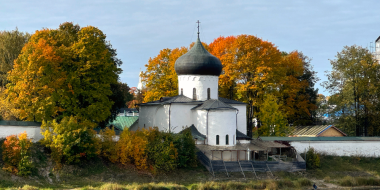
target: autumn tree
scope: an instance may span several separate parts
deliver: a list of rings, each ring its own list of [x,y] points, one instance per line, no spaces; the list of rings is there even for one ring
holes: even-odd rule
[[[236,91],[236,87],[235,89],[237,82],[233,79],[235,79],[234,74],[233,64],[230,64],[233,62],[234,56],[233,48],[232,47],[236,39],[236,37],[235,36],[231,36],[225,37],[221,36],[213,41],[209,46],[211,54],[219,58],[223,66],[223,72],[221,76],[220,74],[219,81],[219,96],[224,97],[230,99],[235,99]]]
[[[111,115],[105,120],[99,123],[99,127],[101,128],[105,128],[107,124],[111,122],[116,119],[116,118],[119,113],[119,109],[125,107],[126,103],[132,100],[133,100],[133,95],[128,91],[130,91],[130,87],[125,83],[119,82],[118,83],[109,85],[111,86],[111,91],[113,92],[111,96],[109,96],[110,100],[112,100],[114,102],[111,109]]]
[[[380,83],[378,71],[380,70],[380,66],[378,61],[374,57],[369,50],[358,46],[355,45],[351,46],[345,46],[343,50],[337,53],[336,58],[330,61],[333,70],[327,73],[328,81],[323,82],[323,86],[332,94],[328,102],[337,106],[332,111],[331,115],[336,117],[337,125],[340,128],[349,135],[364,136],[371,135],[379,135],[380,127],[378,123],[379,113],[379,91]]]
[[[58,29],[43,29],[33,34],[19,56],[15,61],[14,69],[9,74],[8,79],[10,82],[7,86],[8,99],[16,104],[20,114],[20,118],[24,120],[39,121],[57,119],[59,122],[63,117],[74,116],[81,121],[88,120],[97,123],[107,120],[110,116],[115,102],[113,89],[119,90],[121,88],[111,88],[117,85],[118,75],[121,71],[118,67],[122,62],[116,58],[116,51],[106,39],[105,34],[97,28],[92,26],[82,27],[67,22],[60,25]]]
[[[238,35],[235,40],[233,37],[225,38],[221,37],[209,45],[211,50],[216,52],[216,56],[221,60],[223,67],[223,72],[220,77],[219,86],[221,86],[222,95],[227,95],[227,98],[231,98],[248,103],[247,113],[248,125],[247,133],[251,136],[252,132],[253,121],[255,117],[260,125],[261,123],[258,114],[260,112],[260,108],[263,102],[263,98],[266,93],[276,89],[278,75],[282,75],[283,73],[276,69],[281,64],[282,58],[281,52],[271,43],[260,39],[251,35]]]
[[[17,28],[15,30],[9,31],[0,31],[0,86],[4,88],[7,83],[7,73],[11,70],[13,69],[14,61],[18,56],[20,54],[23,47],[30,37],[30,34],[21,32],[19,32]]]
[[[183,47],[181,48],[169,49],[165,49],[161,50],[159,54],[155,57],[149,59],[148,64],[146,64],[146,71],[142,73],[142,78],[145,83],[147,92],[144,95],[144,102],[154,101],[162,97],[170,96],[174,96],[178,95],[178,77],[174,69],[175,62],[179,57],[187,52],[187,48]]]
[[[277,104],[277,98],[270,94],[266,95],[265,94],[264,100],[259,117],[262,123],[262,126],[258,129],[259,135],[266,136],[288,136],[290,132],[290,129],[287,122],[286,117],[286,116],[280,109],[281,104]]]
[[[311,68],[309,59],[301,53],[295,51],[288,53],[283,53],[283,60],[281,65],[279,69],[285,74],[279,81],[278,92],[278,96],[282,101],[284,103],[282,107],[283,111],[287,114],[287,118],[288,122],[294,125],[310,125],[315,121],[316,99],[317,94],[318,90],[314,90],[314,83],[318,80],[315,76],[315,72]]]

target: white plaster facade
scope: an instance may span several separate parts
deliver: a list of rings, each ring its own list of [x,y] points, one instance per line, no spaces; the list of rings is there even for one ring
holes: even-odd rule
[[[203,101],[207,100],[208,96],[207,95],[208,88],[210,88],[210,99],[218,99],[218,76],[202,75],[182,75],[178,76],[178,91],[180,96],[183,91],[183,95],[189,97],[189,98],[193,98],[193,90],[195,87],[196,95],[196,100],[200,100]]]
[[[31,139],[34,142],[36,142],[43,138],[43,136],[40,131],[41,131],[40,126],[22,126],[4,125],[0,125],[0,138],[6,138],[7,136],[14,135],[18,135],[21,133],[25,132],[27,133],[27,137]]]
[[[158,105],[154,106],[141,106],[140,108],[139,123],[139,128],[143,128],[156,127],[163,131],[169,131],[169,105]]]
[[[236,141],[236,111],[234,110],[215,110],[217,111],[210,110],[208,114],[209,114],[208,119],[208,130],[206,129],[209,132],[206,134],[208,141],[207,139],[207,144],[210,145],[230,146],[234,146]],[[219,138],[219,143],[217,143],[217,135]]]
[[[324,153],[328,155],[347,156],[353,156],[376,157],[380,156],[380,141],[309,141],[294,141],[289,143],[296,149],[298,153],[302,153],[310,147],[314,148],[317,152]]]

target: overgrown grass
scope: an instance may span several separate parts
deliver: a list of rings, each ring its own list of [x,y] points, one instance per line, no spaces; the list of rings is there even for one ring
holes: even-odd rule
[[[362,157],[353,156],[355,157],[341,156],[343,157],[324,155],[322,154],[320,157],[320,168],[312,170],[308,170],[308,172],[312,177],[320,179],[324,179],[326,177],[330,177],[331,180],[340,179],[346,176],[359,177],[380,177],[380,158]]]
[[[38,170],[30,177],[20,177],[14,176],[0,169],[0,189],[78,189],[108,189],[112,190],[127,189],[225,189],[305,189],[311,187],[313,183],[310,179],[320,179],[327,183],[334,183],[341,186],[380,186],[380,158],[346,157],[342,157],[321,155],[321,167],[317,169],[304,172],[273,172],[279,180],[270,180],[263,178],[257,181],[253,174],[245,179],[239,174],[225,179],[213,178],[207,170],[199,163],[199,167],[176,170],[170,173],[164,173],[154,176],[147,172],[138,171],[132,166],[125,167],[100,158],[95,158],[90,161],[81,163],[77,165],[65,166],[60,171],[55,171],[52,162],[46,149],[38,143],[33,145],[32,150],[32,156],[36,165]],[[2,168],[1,158],[0,160],[0,167]],[[265,172],[260,174],[265,176]]]

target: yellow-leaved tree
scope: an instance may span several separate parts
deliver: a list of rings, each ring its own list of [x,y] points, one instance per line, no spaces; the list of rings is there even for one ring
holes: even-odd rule
[[[273,95],[269,94],[268,94],[264,96],[264,101],[259,116],[262,123],[262,126],[258,129],[259,135],[266,136],[288,136],[290,132],[290,129],[287,123],[286,116],[286,115],[281,112],[280,107],[282,105],[277,103],[278,100]]]
[[[14,103],[19,110],[21,120],[36,121],[50,120],[57,119],[59,122],[63,117],[70,116],[74,116],[82,120],[87,120],[98,123],[106,120],[111,114],[112,107],[115,101],[111,98],[113,93],[112,85],[118,85],[118,74],[122,71],[117,66],[121,63],[116,57],[115,51],[106,40],[106,35],[100,30],[94,26],[80,27],[67,22],[60,25],[59,29],[45,29],[38,31],[32,35],[30,39],[23,49],[20,55],[15,61],[14,68],[9,74],[8,79],[10,83],[7,86],[8,99]]]
[[[161,50],[159,54],[155,57],[149,59],[148,64],[146,64],[146,71],[142,75],[143,80],[146,85],[146,91],[144,99],[144,102],[147,102],[157,100],[162,97],[173,96],[178,95],[178,78],[174,68],[175,61],[182,55],[189,51],[184,47],[180,48],[170,49],[169,48]]]

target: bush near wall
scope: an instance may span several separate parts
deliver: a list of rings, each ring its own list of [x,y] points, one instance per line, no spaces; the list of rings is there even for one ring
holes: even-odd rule
[[[132,164],[136,166],[137,169],[144,170],[148,169],[153,173],[169,172],[178,168],[192,167],[197,165],[195,151],[195,143],[192,138],[190,130],[186,130],[181,134],[176,134],[161,132],[156,128],[150,128],[134,131],[124,130],[120,136],[119,141],[114,141],[115,137],[115,133],[110,129],[106,129],[99,134],[101,134],[98,141],[100,149],[98,153],[102,157],[114,163],[120,163],[124,165]]]
[[[320,167],[320,157],[318,153],[313,149],[315,148],[309,148],[306,154],[306,163],[307,169],[315,169]]]
[[[25,131],[24,133],[20,133],[18,136],[14,135],[8,136],[4,142],[2,146],[2,157],[4,164],[3,170],[22,176],[30,175],[33,167],[32,163],[30,159],[30,148],[32,144],[31,140],[27,138],[27,134]]]
[[[41,126],[43,136],[42,143],[47,147],[51,149],[51,156],[56,164],[56,168],[60,168],[62,165],[62,163],[69,164],[76,164],[83,160],[88,160],[92,158],[97,155],[98,149],[96,142],[96,133],[93,129],[95,124],[87,120],[81,120],[75,117],[72,116],[68,117],[64,117],[59,124],[56,120],[51,121],[43,122]]]

